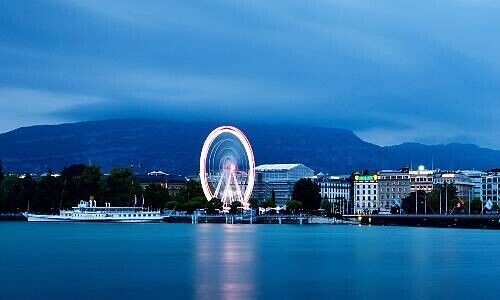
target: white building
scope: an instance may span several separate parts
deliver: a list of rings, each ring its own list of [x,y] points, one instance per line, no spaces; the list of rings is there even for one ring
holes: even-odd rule
[[[349,203],[351,192],[351,186],[350,175],[334,176],[325,175],[321,173],[317,175],[312,177],[313,181],[319,185],[322,198],[329,200],[331,204],[336,204],[335,206],[339,208],[341,213],[346,213],[349,209]]]
[[[356,214],[371,213],[379,208],[378,189],[378,175],[363,175],[355,174],[354,177],[353,187],[354,197],[354,210]]]
[[[485,202],[489,200],[498,205],[500,204],[500,172],[487,172],[482,177],[482,201]]]
[[[417,170],[410,170],[409,172],[410,178],[411,192],[419,191],[423,191],[427,193],[431,192],[433,189],[433,176],[436,171],[434,170],[426,170],[424,165],[420,165]]]
[[[434,174],[433,185],[439,185],[452,184],[456,187],[457,191],[457,195],[459,198],[468,200],[472,198],[472,193],[474,185],[471,179],[466,175],[459,172],[451,171],[449,172],[439,172]]]
[[[463,170],[461,171],[457,171],[459,172],[466,175],[467,176],[471,179],[473,184],[474,184],[473,189],[472,196],[474,200],[481,200],[482,198],[482,179],[487,173],[482,171],[472,170]]]

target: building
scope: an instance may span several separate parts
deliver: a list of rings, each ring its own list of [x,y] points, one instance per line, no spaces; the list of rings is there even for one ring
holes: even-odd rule
[[[172,175],[159,171],[153,171],[146,174],[136,174],[134,175],[136,179],[143,188],[145,188],[150,185],[159,185],[166,189],[170,196],[175,196],[181,189],[186,187],[187,181],[185,177],[178,175]]]
[[[378,201],[378,174],[368,175],[362,175],[358,173],[354,173],[353,187],[354,209],[355,214],[371,213],[379,208]]]
[[[329,200],[333,204],[337,204],[331,207],[337,207],[342,214],[349,212],[349,201],[351,198],[351,181],[349,175],[335,176],[331,176],[320,173],[317,175],[312,177],[313,181],[319,185],[320,189],[320,193],[323,199]]]
[[[274,192],[276,204],[280,206],[286,205],[286,202],[291,199],[293,188],[295,184],[299,179],[312,177],[314,175],[314,171],[308,167],[307,167],[302,164],[267,164],[256,167],[256,180],[252,196],[260,201],[264,201],[270,198]]]
[[[472,193],[474,185],[471,179],[466,175],[462,173],[453,171],[441,171],[434,174],[433,181],[433,185],[439,185],[452,184],[456,187],[457,191],[457,195],[459,198],[468,200],[472,198]]]
[[[431,192],[433,189],[433,175],[435,172],[435,170],[428,170],[422,165],[420,165],[417,170],[409,170],[411,188],[411,192],[419,191],[423,191],[427,193]]]
[[[469,177],[474,185],[472,194],[473,200],[481,200],[482,198],[482,180],[483,176],[487,174],[486,172],[473,170],[464,170],[460,171],[457,171]]]
[[[410,176],[408,168],[404,168],[398,171],[392,170],[383,170],[378,173],[378,185],[379,207],[380,211],[384,211],[389,212],[392,206],[396,204],[400,205],[400,201],[411,193]]]
[[[482,175],[482,200],[484,203],[490,200],[495,204],[500,205],[500,170],[495,172],[488,172]]]

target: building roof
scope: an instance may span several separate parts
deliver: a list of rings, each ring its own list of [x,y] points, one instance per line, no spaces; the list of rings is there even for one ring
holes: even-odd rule
[[[297,167],[301,166],[306,167],[302,164],[266,164],[258,166],[256,168],[257,171],[283,171],[290,170]]]

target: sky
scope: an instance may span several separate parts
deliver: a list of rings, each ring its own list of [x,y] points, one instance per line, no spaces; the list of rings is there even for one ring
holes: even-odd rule
[[[305,125],[351,129],[363,139],[381,145],[417,142],[432,144],[460,142],[500,149],[500,7],[500,1],[479,0],[403,1],[359,1],[355,0],[317,1],[212,0],[206,1],[108,1],[104,0],[18,1],[0,0],[0,133],[22,126],[118,118],[144,118],[228,122],[257,122]]]

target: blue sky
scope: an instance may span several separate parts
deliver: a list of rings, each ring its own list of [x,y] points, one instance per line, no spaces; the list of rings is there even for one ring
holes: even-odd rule
[[[428,143],[468,142],[500,149],[500,17],[500,1],[361,1],[351,0],[329,1],[119,1],[90,0],[84,1],[0,1],[0,131],[7,131],[20,126],[127,117],[199,120],[272,122],[315,125],[351,129],[368,141],[383,145],[414,141]]]

